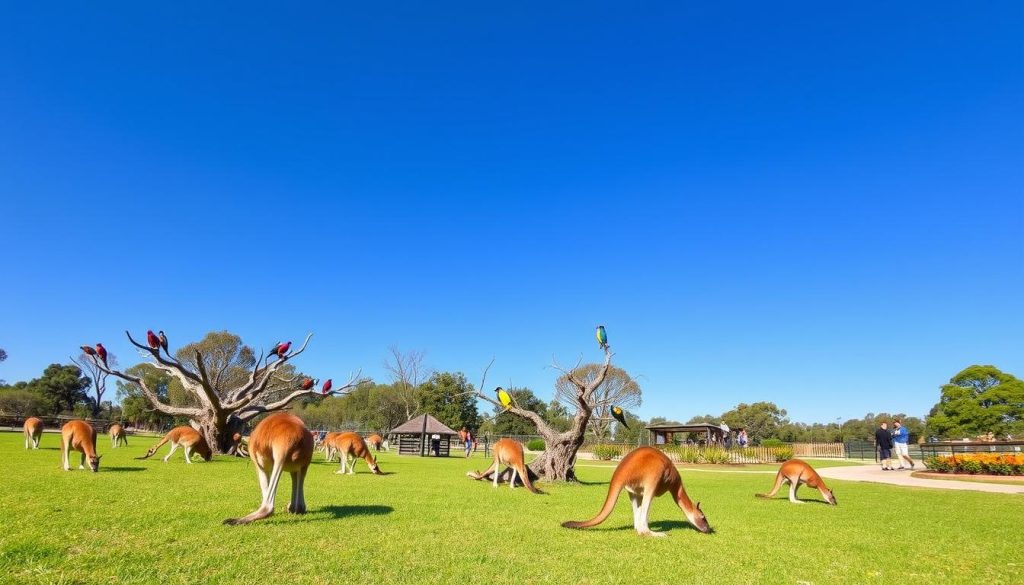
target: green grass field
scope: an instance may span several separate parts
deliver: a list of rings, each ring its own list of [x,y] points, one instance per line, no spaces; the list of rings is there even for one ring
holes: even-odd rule
[[[238,527],[222,526],[221,520],[253,511],[260,497],[254,468],[247,460],[226,457],[186,466],[179,451],[166,465],[159,458],[136,460],[155,440],[131,437],[131,447],[112,450],[103,436],[100,441],[101,472],[59,470],[58,436],[46,433],[40,451],[24,451],[20,434],[0,432],[0,581],[14,583],[379,583],[384,582],[551,583],[1019,583],[1022,569],[1024,498],[1015,495],[900,488],[873,484],[833,482],[839,508],[813,502],[799,507],[781,498],[770,502],[752,497],[770,487],[771,474],[697,471],[682,471],[690,497],[700,502],[715,533],[706,536],[690,528],[669,498],[658,498],[651,510],[652,529],[669,531],[667,539],[641,538],[632,530],[629,503],[623,495],[614,514],[601,526],[585,531],[562,529],[560,521],[591,518],[602,504],[613,466],[594,464],[578,468],[585,485],[542,485],[546,496],[491,485],[463,477],[467,470],[485,468],[484,458],[420,459],[381,453],[380,463],[387,476],[372,476],[361,461],[356,476],[340,476],[317,454],[307,480],[307,516],[283,514],[291,485],[286,476],[278,493],[278,514],[265,521]],[[820,502],[819,494],[803,489],[801,496]]]

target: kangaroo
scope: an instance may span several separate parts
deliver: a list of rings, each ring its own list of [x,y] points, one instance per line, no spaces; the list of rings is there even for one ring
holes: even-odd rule
[[[373,447],[374,450],[378,452],[380,451],[383,443],[383,438],[378,434],[375,433],[366,438],[366,442],[369,446]]]
[[[122,425],[115,423],[110,427],[109,432],[112,442],[112,448],[118,448],[122,442],[126,446],[128,445],[126,432]]]
[[[43,424],[42,420],[36,417],[28,417],[25,422],[23,429],[26,449],[38,449],[43,429]]]
[[[320,443],[325,456],[325,461],[332,462],[336,451],[335,438],[342,433],[339,432],[328,432]]]
[[[809,487],[818,489],[821,494],[830,505],[837,505],[837,501],[831,490],[827,486],[815,470],[807,463],[798,459],[791,459],[782,464],[776,476],[774,486],[768,494],[756,494],[756,497],[765,498],[771,498],[775,496],[784,482],[790,483],[789,498],[790,502],[798,504],[805,503],[796,498],[796,493],[801,483]]]
[[[246,524],[272,515],[274,511],[275,497],[282,472],[289,471],[292,481],[292,492],[288,512],[303,515],[306,511],[303,488],[304,482],[312,457],[314,442],[312,434],[298,417],[288,413],[278,412],[267,417],[257,425],[250,436],[250,457],[255,464],[262,494],[262,502],[257,510],[244,517],[225,519],[224,524],[233,525]]]
[[[340,433],[334,437],[333,442],[340,459],[340,468],[334,473],[341,474],[346,473],[346,465],[348,469],[347,474],[354,474],[354,466],[357,458],[361,458],[365,460],[372,473],[377,474],[382,474],[377,464],[375,456],[371,456],[366,443],[361,436],[353,432]]]
[[[610,515],[621,491],[625,489],[629,495],[633,510],[634,528],[642,536],[665,536],[665,533],[652,531],[648,525],[648,516],[653,499],[669,492],[692,526],[703,533],[710,533],[711,529],[699,504],[693,504],[686,493],[681,477],[670,459],[660,450],[650,447],[639,447],[625,456],[616,468],[612,476],[606,501],[596,517],[585,521],[568,521],[561,524],[565,528],[587,528],[600,524]]]
[[[212,451],[201,434],[190,426],[180,426],[174,428],[170,431],[140,459],[146,459],[155,454],[157,450],[167,442],[171,443],[170,452],[162,459],[166,463],[180,445],[184,449],[184,455],[186,463],[192,464],[191,457],[193,452],[198,453],[206,461],[210,461],[212,457]]]
[[[494,462],[485,472],[467,472],[467,476],[479,480],[489,475],[493,475],[493,488],[498,487],[501,466],[504,465],[513,468],[509,482],[510,488],[515,489],[517,477],[521,480],[524,485],[531,493],[537,494],[544,493],[533,486],[524,462],[524,452],[522,444],[512,439],[505,438],[497,441],[493,446]]]
[[[92,472],[98,472],[101,455],[96,455],[96,435],[94,429],[83,420],[71,420],[61,428],[61,444],[62,464],[65,471],[71,471],[69,457],[72,450],[82,452],[79,469],[84,469],[87,458]]]

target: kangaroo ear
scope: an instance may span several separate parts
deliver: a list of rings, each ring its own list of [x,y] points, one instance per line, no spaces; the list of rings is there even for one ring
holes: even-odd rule
[[[697,510],[701,510],[700,503],[699,501],[698,501],[695,506]]]

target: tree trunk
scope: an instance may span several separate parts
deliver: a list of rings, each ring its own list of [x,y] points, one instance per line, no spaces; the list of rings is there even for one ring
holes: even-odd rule
[[[244,430],[244,423],[235,416],[219,417],[210,416],[194,423],[212,450],[216,454],[226,454],[234,444],[233,437],[234,433]]]
[[[538,475],[549,481],[564,481],[573,482],[577,481],[574,469],[577,453],[583,442],[583,433],[571,431],[551,436],[543,433],[545,444],[545,451],[528,466]]]

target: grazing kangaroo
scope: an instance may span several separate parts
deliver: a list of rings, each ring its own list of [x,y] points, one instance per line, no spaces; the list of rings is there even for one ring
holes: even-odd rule
[[[192,464],[191,457],[193,452],[198,453],[206,461],[210,461],[212,457],[212,451],[201,434],[190,426],[180,426],[174,428],[170,431],[140,459],[146,459],[155,454],[157,450],[167,442],[171,442],[171,448],[168,454],[162,459],[166,463],[179,446],[183,447],[186,463]]]
[[[776,476],[774,486],[768,494],[756,494],[756,497],[765,498],[771,498],[775,496],[784,482],[788,482],[790,486],[789,502],[800,504],[805,503],[796,498],[796,493],[801,483],[809,487],[817,489],[828,503],[832,505],[837,505],[837,501],[831,490],[827,486],[815,470],[807,463],[798,459],[791,459],[782,464]]]
[[[250,436],[250,456],[256,467],[262,495],[262,501],[260,507],[250,514],[241,518],[226,519],[223,524],[234,525],[245,524],[273,515],[276,491],[283,471],[289,471],[292,481],[292,492],[288,512],[303,515],[306,511],[303,488],[304,481],[312,458],[314,440],[312,434],[307,429],[301,419],[289,413],[279,412],[269,416],[258,424]]]
[[[478,480],[488,475],[493,475],[493,487],[497,489],[501,466],[505,465],[513,469],[509,482],[510,488],[514,489],[516,484],[517,476],[531,493],[538,494],[543,493],[533,485],[524,461],[524,452],[522,444],[512,439],[505,438],[497,441],[492,448],[495,462],[484,472],[467,472],[467,476]]]
[[[28,417],[25,422],[23,428],[26,449],[38,449],[43,429],[43,424],[42,420],[36,417]]]
[[[126,446],[128,445],[127,438],[127,433],[122,425],[115,423],[110,427],[109,432],[112,442],[112,448],[118,448],[122,442]]]
[[[383,443],[383,438],[378,434],[375,433],[366,438],[366,442],[369,446],[373,447],[374,450],[378,452],[380,451]]]
[[[353,432],[341,433],[334,437],[334,445],[339,456],[340,460],[340,469],[334,473],[341,474],[346,473],[346,465],[348,469],[347,474],[354,474],[354,465],[357,458],[361,458],[365,460],[372,473],[377,474],[382,474],[377,464],[375,457],[371,456],[366,443],[361,436]]]
[[[587,528],[600,524],[611,514],[621,490],[625,489],[629,495],[633,510],[634,527],[638,534],[646,536],[665,536],[665,533],[651,531],[648,525],[648,516],[653,499],[668,492],[681,509],[690,524],[703,533],[709,533],[711,529],[698,503],[693,505],[686,492],[681,477],[670,459],[660,450],[650,447],[639,447],[625,456],[616,468],[612,476],[606,501],[597,516],[587,521],[568,521],[561,524],[565,528]]]
[[[87,458],[92,472],[97,472],[101,456],[96,454],[96,435],[94,429],[83,420],[73,420],[63,425],[61,432],[61,449],[63,469],[67,472],[71,470],[69,459],[71,450],[82,452],[79,469],[84,469]]]

